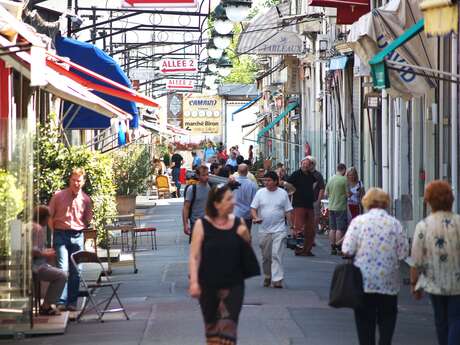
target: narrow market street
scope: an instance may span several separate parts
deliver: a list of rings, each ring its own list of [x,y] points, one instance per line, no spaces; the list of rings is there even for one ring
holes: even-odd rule
[[[158,251],[143,250],[138,253],[139,274],[133,274],[131,267],[114,268],[112,278],[123,283],[119,294],[132,320],[126,321],[118,314],[108,315],[105,322],[100,323],[88,316],[81,323],[70,322],[65,334],[57,336],[37,336],[20,341],[6,340],[6,344],[63,345],[91,344],[96,345],[145,345],[149,344],[166,345],[195,345],[204,343],[202,319],[197,302],[187,295],[188,247],[187,237],[182,233],[180,213],[183,199],[158,200],[155,208],[144,209],[144,222],[158,227]],[[260,276],[247,281],[247,289],[239,326],[239,345],[358,345],[352,310],[332,309],[327,304],[330,280],[334,266],[342,260],[338,256],[330,257],[326,236],[319,235],[314,258],[295,257],[291,250],[285,251],[286,285],[284,289],[263,288]],[[405,285],[400,293],[398,318],[393,345],[432,345],[436,343],[432,312],[426,298],[419,302],[414,301],[408,291]],[[257,226],[254,230],[254,247],[258,254]]]

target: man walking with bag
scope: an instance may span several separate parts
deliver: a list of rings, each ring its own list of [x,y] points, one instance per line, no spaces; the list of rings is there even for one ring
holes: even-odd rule
[[[279,178],[275,172],[269,171],[265,176],[265,188],[258,190],[251,205],[251,214],[254,223],[260,224],[259,233],[259,243],[262,253],[262,265],[265,278],[263,283],[264,287],[269,287],[271,283],[274,288],[283,288],[284,271],[282,264],[282,259],[284,248],[284,240],[286,237],[286,231],[285,216],[289,225],[292,224],[291,216],[292,206],[286,191],[278,187]]]
[[[199,166],[195,171],[198,178],[198,183],[186,187],[184,198],[184,202],[182,214],[184,234],[190,236],[189,243],[190,243],[193,226],[197,219],[204,217],[208,195],[210,188],[208,181],[209,175],[207,166]]]

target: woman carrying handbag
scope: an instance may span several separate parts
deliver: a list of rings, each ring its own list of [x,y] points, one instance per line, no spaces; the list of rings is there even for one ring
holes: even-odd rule
[[[353,219],[347,231],[342,245],[342,249],[345,255],[354,258],[353,264],[360,269],[362,274],[364,294],[361,307],[354,309],[355,319],[360,345],[376,345],[376,325],[379,331],[379,345],[391,345],[397,317],[397,297],[400,287],[399,275],[400,277],[399,262],[408,256],[408,243],[406,234],[398,220],[388,214],[386,210],[390,202],[389,195],[379,188],[371,188],[362,199],[363,206],[369,211]]]
[[[244,221],[233,216],[234,200],[233,195],[229,185],[220,185],[210,189],[206,209],[206,216],[196,222],[194,226],[190,251],[189,269],[190,273],[190,281],[189,292],[192,297],[199,299],[205,325],[206,345],[233,345],[237,343],[237,327],[244,296],[244,279],[260,274],[260,270],[257,260],[250,244],[250,235]]]

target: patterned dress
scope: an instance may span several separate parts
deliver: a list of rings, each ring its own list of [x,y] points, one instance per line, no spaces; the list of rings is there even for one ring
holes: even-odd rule
[[[388,214],[385,210],[374,208],[367,213],[354,218],[351,222],[344,239],[342,247],[342,251],[348,255],[354,255],[354,265],[360,268],[363,276],[364,290],[365,293],[374,293],[392,295],[397,295],[400,288],[400,281],[399,262],[407,257],[408,253],[408,242],[406,233],[398,220]]]
[[[414,265],[418,270],[420,275],[415,289],[422,289],[429,293],[437,295],[460,295],[460,216],[450,212],[439,211],[433,213],[417,224],[414,236],[411,255]]]

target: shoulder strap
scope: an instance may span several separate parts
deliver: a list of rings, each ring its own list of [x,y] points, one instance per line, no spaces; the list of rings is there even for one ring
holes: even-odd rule
[[[196,184],[193,184],[192,187],[192,198],[190,202],[190,205],[189,218],[191,218],[192,211],[193,205],[195,201],[196,197],[196,191],[197,187]]]

